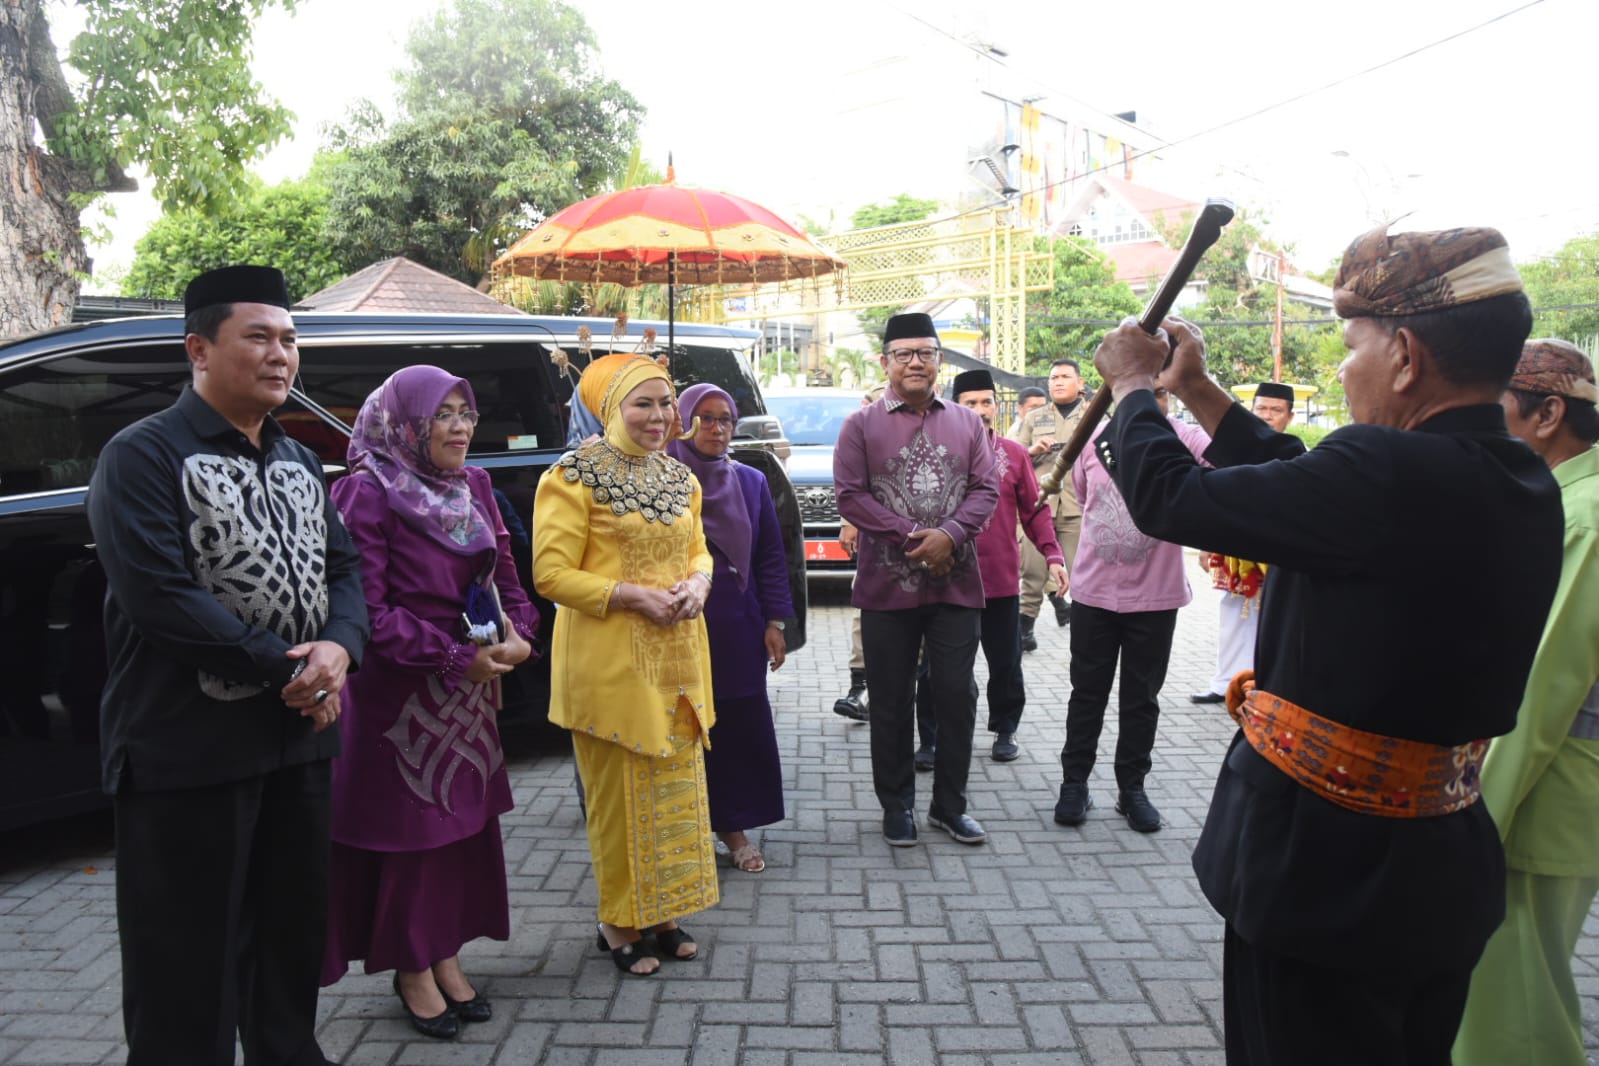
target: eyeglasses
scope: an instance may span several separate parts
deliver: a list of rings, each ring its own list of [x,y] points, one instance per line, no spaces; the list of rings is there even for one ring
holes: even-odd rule
[[[937,363],[941,356],[940,348],[930,347],[910,348],[885,351],[885,355],[892,359],[897,365],[908,365],[914,358],[925,364]]]
[[[703,425],[710,426],[717,426],[728,428],[735,425],[736,419],[731,416],[701,415],[697,416]]]
[[[465,410],[460,412],[442,411],[432,416],[432,421],[442,426],[447,426],[455,422],[459,421],[469,427],[475,427],[480,419],[480,413],[474,410]]]

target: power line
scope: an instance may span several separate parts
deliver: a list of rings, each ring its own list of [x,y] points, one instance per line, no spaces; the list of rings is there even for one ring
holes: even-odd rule
[[[1100,319],[1066,316],[1030,315],[1027,320],[1028,326],[1073,326],[1118,327],[1124,319]],[[1271,326],[1275,324],[1275,319],[1212,319],[1206,320],[1187,318],[1194,324],[1204,328],[1251,327]],[[1540,306],[1531,308],[1534,315],[1548,312],[1578,310],[1599,310],[1599,302]],[[1286,326],[1319,326],[1336,325],[1343,321],[1335,317],[1317,318],[1283,319],[1282,324]]]
[[[1133,152],[1118,161],[1024,191],[1022,195],[1034,195],[1077,180],[1114,169],[1163,149],[1177,147],[1292,104],[1386,68],[1476,32],[1541,4],[1545,0],[1528,0],[1527,3],[1363,69],[1172,141],[1165,141],[1157,147]],[[895,7],[901,14],[922,24],[984,58],[999,65],[999,57],[914,14]],[[1001,199],[929,222],[951,221],[1009,204],[1010,199]]]

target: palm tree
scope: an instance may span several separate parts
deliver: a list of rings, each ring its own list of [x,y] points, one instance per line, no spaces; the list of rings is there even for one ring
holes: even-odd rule
[[[834,351],[829,364],[835,385],[865,389],[875,383],[879,375],[879,365],[866,351],[847,348],[839,348]]]

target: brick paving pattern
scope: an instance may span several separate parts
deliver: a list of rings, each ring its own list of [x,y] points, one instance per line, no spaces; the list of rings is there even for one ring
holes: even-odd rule
[[[1114,714],[1107,723],[1092,786],[1096,806],[1080,829],[1052,823],[1064,723],[1069,632],[1041,619],[1039,652],[1025,656],[1029,696],[1017,762],[991,762],[981,705],[970,786],[971,810],[991,834],[986,846],[965,846],[924,825],[928,776],[919,776],[921,846],[895,850],[884,843],[870,777],[866,729],[830,713],[847,680],[849,610],[839,590],[816,590],[810,644],[772,679],[790,817],[760,834],[769,868],[759,876],[723,869],[721,905],[685,923],[701,944],[700,958],[647,979],[623,977],[593,946],[594,892],[568,752],[516,758],[510,766],[518,807],[503,819],[513,919],[511,940],[468,945],[462,961],[496,1007],[495,1018],[446,1043],[419,1037],[401,1017],[385,975],[354,974],[323,993],[320,1006],[322,1047],[334,1061],[367,1066],[502,1064],[565,1066],[913,1066],[935,1062],[949,1066],[1221,1066],[1220,922],[1198,891],[1188,861],[1231,728],[1222,711],[1187,703],[1214,670],[1215,594],[1201,589],[1180,618],[1149,789],[1167,827],[1149,836],[1133,833],[1113,811]],[[29,834],[21,852],[0,856],[0,1065],[123,1062],[112,858],[102,821],[79,842]],[[1592,1049],[1599,1048],[1599,923],[1591,918],[1575,963]]]

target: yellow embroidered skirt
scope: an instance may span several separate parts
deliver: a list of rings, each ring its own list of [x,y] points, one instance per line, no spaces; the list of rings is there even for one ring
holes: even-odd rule
[[[599,899],[598,916],[603,923],[641,929],[702,910],[718,902],[719,888],[697,720],[686,700],[678,701],[674,733],[696,739],[668,758],[631,753],[618,745],[573,731],[574,752],[586,795],[587,829]]]

